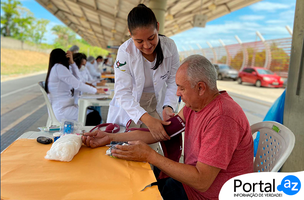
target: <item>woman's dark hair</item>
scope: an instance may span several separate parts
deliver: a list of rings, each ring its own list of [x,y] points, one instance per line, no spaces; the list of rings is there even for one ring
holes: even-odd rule
[[[86,55],[85,57],[83,53],[74,53],[73,55],[73,59],[76,64],[80,70],[80,67],[81,69],[82,60],[85,59]]]
[[[143,4],[139,4],[138,6],[132,9],[128,15],[128,28],[131,34],[134,29],[139,28],[151,26],[154,26],[157,30],[157,21],[155,16],[152,10]],[[151,69],[156,70],[160,64],[162,64],[164,58],[161,46],[160,39],[154,51],[156,52],[156,61],[155,66]]]
[[[66,56],[66,52],[59,48],[55,49],[54,48],[50,54],[49,65],[47,74],[45,82],[45,89],[47,93],[49,93],[48,86],[48,81],[51,70],[55,64],[59,63],[66,67],[68,70],[69,68],[69,64],[68,60],[69,60]]]
[[[85,53],[81,53],[83,54],[83,59],[87,60],[87,57]]]
[[[97,55],[96,60],[99,59],[103,59],[103,57],[102,56],[98,56]]]

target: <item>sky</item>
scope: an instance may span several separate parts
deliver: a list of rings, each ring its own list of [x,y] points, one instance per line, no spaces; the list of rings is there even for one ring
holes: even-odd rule
[[[180,51],[193,49],[198,49],[197,43],[203,48],[208,48],[208,41],[213,47],[222,46],[218,39],[221,39],[226,45],[238,43],[234,36],[237,35],[243,43],[259,40],[255,31],[259,31],[266,40],[291,37],[285,26],[289,26],[293,30],[294,17],[296,0],[263,0],[259,2],[233,12],[224,16],[208,22],[204,28],[193,28],[170,37],[174,40],[177,46]],[[63,23],[38,3],[34,0],[21,0],[22,5],[30,10],[36,18],[43,18],[51,21],[47,27],[48,32],[46,35],[47,40],[44,42],[53,43],[56,36],[52,34],[51,29],[54,25],[64,25]]]

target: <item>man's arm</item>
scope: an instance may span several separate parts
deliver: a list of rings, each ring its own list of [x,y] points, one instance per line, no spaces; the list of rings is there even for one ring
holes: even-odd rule
[[[82,140],[84,144],[90,147],[94,148],[104,146],[108,144],[112,141],[135,141],[139,140],[144,142],[148,144],[154,143],[159,141],[155,139],[150,132],[144,131],[140,131],[138,130],[129,132],[119,133],[111,134],[113,133],[107,133],[103,131],[97,130],[92,132],[86,133],[82,136]],[[185,121],[183,114],[183,109],[177,114]]]
[[[94,130],[96,131],[85,133],[82,137],[82,141],[85,145],[90,147],[93,148],[104,146],[108,144],[113,141],[123,142],[130,141],[139,140],[149,144],[157,142],[150,133],[150,132],[136,130],[136,131],[120,133],[114,133],[116,134],[111,133],[107,133],[103,131],[99,130]]]
[[[151,157],[150,155],[148,162],[153,165],[157,167],[166,174],[172,178],[189,186],[196,189],[201,192],[205,192],[211,185],[220,171],[220,169],[200,162],[197,162],[196,166],[189,165],[181,163],[175,162],[167,158],[166,158],[155,152]]]
[[[196,166],[188,165],[176,162],[164,157],[156,152],[152,149],[146,144],[140,141],[131,141],[127,146],[117,145],[116,148],[112,150],[112,155],[118,158],[127,160],[148,162],[153,165],[157,167],[169,176],[176,180],[181,182],[191,187],[196,189],[201,192],[205,192],[211,185],[220,171],[220,169],[205,164],[200,162],[197,162]]]
[[[147,145],[139,141],[133,141],[128,143],[131,145],[125,146],[118,145],[116,150],[112,150],[112,155],[118,158],[129,160],[149,162],[151,164],[157,167],[169,176],[176,180],[185,184],[202,192],[205,192],[211,185],[220,171],[220,169],[200,162],[197,162],[196,166],[188,165],[181,163],[176,162],[169,159],[159,154],[152,149]],[[153,137],[148,132],[142,133],[133,131],[134,133],[130,132],[128,137],[132,137],[132,139],[136,140],[137,137],[146,137],[140,140],[146,143],[153,141]],[[182,108],[178,114],[181,118],[185,121]],[[122,134],[121,137],[117,134],[116,141],[123,138]],[[130,139],[123,141],[131,141]]]

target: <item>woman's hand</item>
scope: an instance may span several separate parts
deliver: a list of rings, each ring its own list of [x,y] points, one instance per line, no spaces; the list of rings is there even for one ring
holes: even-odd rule
[[[171,107],[165,107],[163,110],[162,114],[163,116],[163,120],[166,121],[173,117],[174,117],[175,114],[174,113]]]
[[[168,121],[170,122],[163,121],[159,119],[157,119],[151,116],[147,113],[145,113],[141,118],[140,120],[147,126],[150,132],[154,139],[158,141],[162,141],[169,140],[170,138],[170,137],[166,132],[163,127],[163,125],[168,125],[172,122]]]
[[[106,84],[107,80],[103,79],[105,80],[103,80],[98,83],[97,82],[97,86],[104,86]]]
[[[85,84],[90,86],[96,88],[93,84],[86,82],[85,83]]]
[[[97,89],[97,93],[100,94],[105,94],[105,92],[103,88],[95,88]]]
[[[69,64],[73,64],[74,62],[73,57],[73,53],[71,51],[67,51],[66,56],[68,59],[69,57]]]

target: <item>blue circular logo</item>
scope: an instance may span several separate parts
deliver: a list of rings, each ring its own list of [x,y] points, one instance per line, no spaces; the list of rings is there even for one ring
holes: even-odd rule
[[[291,175],[287,175],[289,176],[284,177],[282,181],[281,180],[281,185],[278,185],[277,187],[278,191],[283,191],[285,194],[290,195],[294,195],[298,193],[300,191],[301,187],[301,183],[299,179],[295,176]]]

